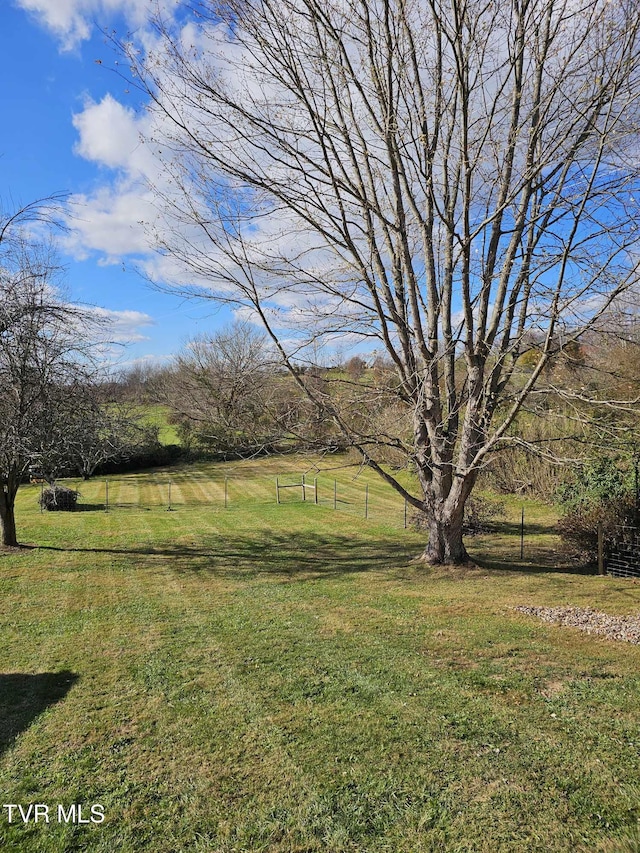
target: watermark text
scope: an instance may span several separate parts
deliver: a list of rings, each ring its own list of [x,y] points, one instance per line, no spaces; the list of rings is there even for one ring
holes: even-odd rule
[[[50,805],[41,803],[18,804],[14,803],[3,803],[2,808],[2,815],[9,823],[16,824],[52,823],[81,825],[102,824],[105,819],[105,813],[104,806],[100,804],[60,804]]]

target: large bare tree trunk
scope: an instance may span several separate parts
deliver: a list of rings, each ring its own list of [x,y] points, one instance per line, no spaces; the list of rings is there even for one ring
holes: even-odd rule
[[[2,544],[6,546],[18,546],[15,518],[15,495],[7,491],[5,485],[0,490],[0,523],[2,530]]]
[[[429,518],[428,526],[429,534],[429,541],[421,557],[422,561],[431,564],[459,564],[467,562],[469,558],[463,543],[463,510],[454,516],[448,518],[437,514]]]

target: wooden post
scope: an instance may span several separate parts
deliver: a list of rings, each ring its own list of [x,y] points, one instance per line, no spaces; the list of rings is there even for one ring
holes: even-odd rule
[[[302,478],[302,497],[303,501],[306,501],[305,477],[303,473]]]
[[[604,548],[603,523],[600,521],[597,528],[597,542],[598,564],[598,571],[599,575],[605,575],[604,562]]]
[[[365,487],[365,519],[369,518],[368,517],[368,493],[369,495],[368,483]]]
[[[280,504],[279,495],[279,481],[277,476],[276,479],[276,494],[277,504]]]
[[[520,559],[522,560],[524,557],[524,525],[525,511],[523,505],[521,513],[521,519],[520,542]]]
[[[334,511],[337,507],[337,481],[338,480],[334,479],[334,490],[333,501],[333,505]]]
[[[228,506],[228,478],[229,477],[225,476],[224,489],[224,505],[226,509]]]
[[[314,480],[314,501],[316,505],[318,504],[318,500],[317,481],[317,477],[315,477]]]

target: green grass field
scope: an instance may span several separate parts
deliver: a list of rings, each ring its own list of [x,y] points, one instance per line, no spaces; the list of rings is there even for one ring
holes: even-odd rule
[[[174,444],[180,445],[180,439],[176,427],[169,423],[169,411],[168,407],[158,404],[145,403],[139,410],[142,415],[145,422],[151,426],[158,426],[158,438],[161,444],[169,445]]]
[[[513,611],[518,604],[591,606],[617,615],[640,611],[638,584],[586,574],[559,558],[549,508],[528,503],[524,561],[519,561],[519,503],[509,503],[509,517],[497,532],[468,542],[479,569],[428,569],[411,562],[423,545],[420,533],[403,529],[403,503],[370,475],[341,468],[318,474],[309,458],[292,457],[224,465],[195,466],[112,478],[109,513],[104,511],[104,480],[81,485],[81,512],[40,514],[35,485],[20,491],[18,520],[20,540],[35,547],[0,554],[0,585],[3,626],[0,671],[0,786],[4,804],[46,804],[50,820],[24,823],[17,811],[0,810],[0,850],[55,853],[70,851],[176,853],[190,851],[299,853],[461,851],[603,851],[640,851],[640,648],[545,624]],[[293,482],[318,476],[320,504],[300,501],[300,491],[291,489],[276,506],[274,478]],[[58,822],[57,805],[81,804],[84,824]],[[89,809],[100,803],[105,821],[92,824]],[[361,492],[369,482],[369,519],[365,519]],[[343,505],[333,510],[333,478]],[[173,511],[167,510],[170,477]]]

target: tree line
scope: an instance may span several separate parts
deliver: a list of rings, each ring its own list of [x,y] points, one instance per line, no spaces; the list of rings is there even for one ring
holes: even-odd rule
[[[346,357],[334,353],[329,363],[305,362],[296,367],[315,394],[312,402],[281,364],[267,337],[254,325],[238,321],[214,333],[193,338],[170,363],[160,366],[138,365],[116,378],[109,391],[113,399],[163,405],[185,451],[220,459],[294,450],[345,451],[351,448],[331,413],[339,409],[343,423],[390,469],[414,469],[411,457],[412,409],[404,398],[392,363],[379,353],[361,353]],[[523,406],[503,441],[480,474],[481,482],[499,492],[535,495],[544,499],[554,499],[576,470],[605,455],[630,465],[640,449],[640,423],[633,400],[640,398],[640,320],[627,314],[609,318],[607,323],[578,342],[558,338],[527,406]],[[531,334],[513,373],[511,394],[515,394],[527,382],[538,361],[542,338]]]

